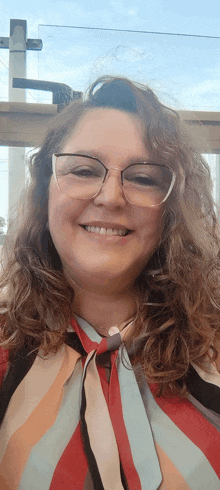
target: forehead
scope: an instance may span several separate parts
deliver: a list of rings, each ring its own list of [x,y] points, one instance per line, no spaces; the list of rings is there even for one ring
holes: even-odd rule
[[[114,109],[99,108],[91,110],[82,117],[64,144],[63,151],[68,152],[73,152],[91,150],[115,152],[131,152],[140,156],[146,154],[146,146],[144,142],[144,128],[139,118],[135,115]]]

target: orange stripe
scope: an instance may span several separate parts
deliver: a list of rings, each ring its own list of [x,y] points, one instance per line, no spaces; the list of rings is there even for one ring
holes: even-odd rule
[[[26,421],[12,436],[7,447],[0,466],[0,486],[1,490],[16,490],[18,486],[32,448],[49,429],[55,422],[63,397],[63,385],[71,374],[80,355],[70,347],[66,346],[64,358],[58,375],[54,382],[44,397],[31,414]]]
[[[9,442],[12,436],[26,421],[36,407],[37,407],[51,387],[56,379],[61,368],[65,352],[65,345],[57,353],[55,356],[50,356],[45,359],[37,356],[31,368],[16,389],[12,396],[1,427],[0,454],[0,464],[1,462]]]
[[[159,490],[190,490],[190,488],[183,477],[173,463],[159,445],[155,442],[156,449],[160,464],[161,471],[162,475],[162,482],[158,489]]]

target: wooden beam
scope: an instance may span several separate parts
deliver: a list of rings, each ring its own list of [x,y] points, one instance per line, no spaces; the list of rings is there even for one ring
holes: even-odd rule
[[[220,154],[220,112],[202,111],[179,111],[180,116],[186,123],[190,125],[190,132],[193,139],[197,145],[203,153],[209,153]]]
[[[18,147],[34,147],[40,145],[44,137],[48,127],[49,121],[58,113],[58,106],[55,104],[36,104],[28,103],[0,102],[0,145]],[[220,112],[186,111],[179,111],[180,116],[190,125],[190,131],[193,135],[200,150],[205,153],[220,153]]]
[[[57,113],[58,106],[54,104],[35,104],[27,103],[5,102],[0,102],[0,144],[5,146],[20,147],[34,147],[40,145],[44,137],[48,127],[49,122]]]

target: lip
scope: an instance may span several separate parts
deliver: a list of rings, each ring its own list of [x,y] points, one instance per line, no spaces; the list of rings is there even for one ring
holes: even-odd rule
[[[119,223],[108,222],[100,221],[91,221],[83,223],[82,223],[79,225],[83,227],[86,226],[92,226],[102,228],[110,229],[123,230],[128,231],[126,230],[133,231],[130,228]]]

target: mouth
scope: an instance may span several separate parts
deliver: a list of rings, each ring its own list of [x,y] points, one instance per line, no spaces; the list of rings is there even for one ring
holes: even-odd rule
[[[94,233],[102,235],[115,236],[126,236],[133,232],[131,231],[133,230],[125,229],[120,229],[99,227],[97,226],[81,225],[86,231],[90,233]]]

